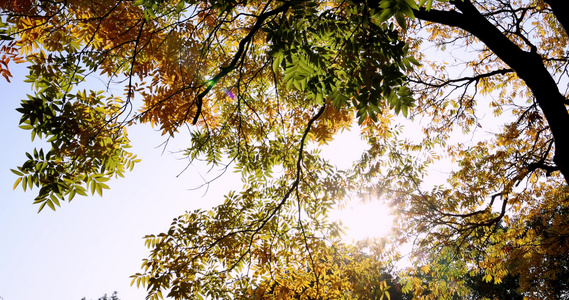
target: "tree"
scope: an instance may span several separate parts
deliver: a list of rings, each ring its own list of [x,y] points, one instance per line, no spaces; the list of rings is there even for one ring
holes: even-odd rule
[[[223,299],[237,294],[250,297],[269,282],[302,275],[306,297],[333,295],[327,272],[347,271],[330,262],[342,244],[337,242],[337,226],[326,221],[328,210],[351,197],[382,197],[402,213],[398,243],[416,238],[415,267],[446,287],[429,285],[411,271],[402,277],[415,297],[440,298],[465,295],[464,284],[450,284],[464,274],[498,284],[509,276],[517,276],[523,296],[561,297],[568,286],[555,276],[566,272],[568,219],[562,212],[568,207],[569,141],[564,137],[567,97],[562,90],[567,78],[567,21],[558,0],[507,1],[495,0],[434,1],[430,0],[328,1],[89,1],[5,1],[1,6],[2,75],[9,80],[8,62],[27,60],[35,93],[22,102],[22,128],[50,142],[51,150],[35,150],[14,172],[23,188],[40,187],[35,203],[55,209],[63,201],[91,192],[101,194],[110,178],[122,175],[138,161],[128,150],[127,127],[136,122],[148,122],[160,128],[165,135],[174,136],[187,125],[192,138],[186,154],[190,161],[204,159],[213,166],[237,169],[243,176],[244,190],[228,193],[225,203],[213,210],[189,212],[176,219],[167,233],[146,237],[152,253],[134,282],[148,286],[151,297],[158,298],[164,289],[177,298],[201,295]],[[350,170],[338,170],[306,144],[322,145],[357,120],[369,147]],[[456,163],[445,185],[426,188],[423,180],[441,151]],[[500,122],[502,130],[473,143],[453,143],[457,129],[476,134],[480,127],[492,128],[479,115],[491,110]],[[403,138],[395,113],[421,122],[423,135],[419,142]],[[125,89],[121,98],[105,92],[80,90],[97,74],[107,77],[108,85]],[[463,53],[451,67],[429,53],[430,49]],[[365,269],[376,265],[375,260],[365,260]],[[138,98],[143,104],[130,113]],[[342,289],[353,291],[348,279]]]
[[[506,266],[508,273],[502,277],[500,282],[496,283],[486,279],[486,272],[469,272],[468,267],[452,247],[436,248],[431,250],[423,250],[421,255],[427,259],[430,263],[423,266],[412,269],[409,273],[405,274],[400,280],[404,283],[401,288],[412,299],[419,298],[419,296],[432,296],[439,297],[443,296],[449,299],[469,299],[473,300],[478,299],[524,299],[524,295],[520,288],[519,279],[520,275],[515,270],[515,266]],[[481,255],[478,258],[478,263],[484,262],[485,257]],[[545,297],[542,293],[542,298]]]
[[[108,299],[107,294],[105,294],[97,300],[121,300],[118,297],[118,293],[115,291]],[[83,299],[82,297],[82,300],[86,300],[85,296]]]
[[[424,116],[423,109],[433,122],[425,127],[427,138],[447,138],[453,121],[465,131],[481,127],[479,95],[485,95],[496,116],[505,119],[503,129],[493,138],[470,146],[446,144],[447,153],[458,162],[458,170],[450,174],[449,186],[420,191],[402,201],[408,207],[407,212],[416,216],[418,221],[406,224],[431,234],[420,242],[424,245],[453,245],[455,258],[466,262],[465,271],[484,275],[484,280],[499,283],[510,274],[519,277],[520,290],[524,296],[532,298],[558,298],[567,293],[556,288],[564,279],[552,274],[564,272],[560,264],[549,264],[544,257],[558,253],[567,254],[568,249],[562,246],[566,239],[567,218],[558,212],[567,208],[566,139],[563,135],[563,125],[567,120],[567,96],[563,90],[566,64],[567,34],[557,1],[450,1],[445,4],[437,4],[414,10],[414,16],[419,20],[413,29],[426,29],[430,40],[437,49],[449,48],[475,54],[457,64],[458,70],[450,71],[435,63],[409,77],[413,84],[417,102],[417,115]],[[528,222],[539,220],[544,216],[551,221],[543,221],[544,226],[555,233],[547,236],[526,226]],[[477,262],[475,257],[484,257],[483,262]],[[411,36],[410,43],[419,42]]]
[[[125,126],[137,120],[158,125],[165,134],[174,135],[186,122],[193,123],[191,144],[187,154],[190,160],[204,158],[216,166],[230,161],[243,175],[245,189],[240,193],[230,193],[225,204],[210,212],[189,213],[176,220],[172,230],[156,239],[149,238],[149,245],[158,248],[144,266],[147,272],[133,279],[148,286],[151,299],[159,297],[164,288],[176,299],[204,294],[216,298],[229,298],[237,292],[245,297],[249,282],[245,266],[258,278],[285,267],[307,280],[294,282],[313,286],[302,297],[311,297],[326,292],[328,298],[339,293],[338,286],[329,287],[320,281],[337,267],[326,262],[332,259],[334,227],[317,216],[324,216],[344,189],[336,181],[349,181],[316,154],[305,149],[308,141],[323,143],[342,128],[351,126],[351,111],[340,109],[351,100],[359,107],[361,120],[378,118],[380,97],[389,98],[395,108],[405,112],[411,100],[403,84],[404,74],[412,65],[403,62],[408,50],[392,24],[380,24],[364,7],[330,3],[293,2],[269,3],[262,1],[242,3],[209,2],[193,3],[140,3],[108,1],[90,2],[18,2],[4,3],[8,35],[16,38],[6,44],[6,52],[16,49],[30,61],[30,80],[37,92],[22,103],[22,128],[31,130],[33,136],[45,137],[51,144],[51,150],[28,153],[29,160],[15,171],[23,188],[41,187],[35,203],[55,209],[62,200],[85,194],[87,189],[100,194],[111,176],[120,176],[137,161],[128,151]],[[124,102],[106,93],[79,90],[86,78],[96,72],[109,76],[109,84],[126,79]],[[125,114],[136,95],[144,98],[142,110],[133,116]],[[284,170],[272,178],[276,166],[282,166]],[[257,291],[267,279],[255,280]],[[163,260],[171,260],[171,267],[164,269]],[[361,38],[369,39],[369,43],[358,43]],[[326,188],[311,191],[313,185]],[[369,268],[382,263],[372,261]],[[349,99],[356,91],[359,97]]]

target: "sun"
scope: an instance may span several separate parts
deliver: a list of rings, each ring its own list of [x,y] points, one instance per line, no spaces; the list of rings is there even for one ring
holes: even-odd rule
[[[350,203],[343,209],[336,209],[330,216],[331,220],[337,221],[341,221],[343,225],[347,227],[346,234],[342,239],[346,242],[353,242],[370,238],[379,238],[388,236],[391,232],[395,217],[389,207],[381,201],[378,200],[365,202],[361,201],[354,201]]]

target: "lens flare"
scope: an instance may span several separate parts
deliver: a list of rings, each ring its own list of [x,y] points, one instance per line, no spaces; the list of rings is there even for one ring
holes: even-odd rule
[[[235,100],[235,96],[232,91],[228,89],[224,89],[225,94],[233,100]]]

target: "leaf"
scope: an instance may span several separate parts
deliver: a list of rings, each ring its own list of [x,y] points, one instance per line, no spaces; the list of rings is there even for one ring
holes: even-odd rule
[[[399,11],[395,13],[395,17],[397,22],[401,28],[405,31],[407,28],[407,26],[405,18],[402,12]],[[412,10],[411,13],[412,15]]]
[[[50,200],[45,200],[47,201],[43,203],[45,203],[54,211],[55,211],[55,207],[53,202]]]
[[[420,5],[421,7],[422,5],[423,4],[417,5],[418,4],[414,1],[416,0],[405,0],[406,6],[414,10],[418,10]],[[424,0],[419,1],[424,4]]]
[[[276,53],[273,58],[273,65],[272,63],[273,72],[278,73],[281,65],[283,61],[284,57],[284,53],[279,51],[279,52]],[[287,81],[286,78],[285,81]]]
[[[408,4],[410,1],[413,5],[414,6],[406,5],[401,5],[401,10],[405,16],[406,16],[412,19],[415,19],[414,12],[413,14],[413,9],[418,9],[417,5],[415,4],[414,0],[406,0],[404,1]]]
[[[407,117],[408,115],[408,107],[406,105],[402,105],[401,107],[401,111],[404,117]]]
[[[13,190],[15,190],[22,180],[22,177],[18,177],[13,186]]]
[[[47,201],[43,201],[40,205],[38,209],[38,213],[41,212],[47,203]]]
[[[389,8],[387,8],[383,10],[378,19],[380,23],[381,22],[385,22],[386,21],[394,15],[394,12]],[[401,27],[401,24],[400,25]]]
[[[11,172],[17,175],[18,176],[23,176],[25,175],[21,172],[17,170],[11,169]]]
[[[76,190],[71,190],[68,197],[68,201],[71,202],[75,196],[76,194]]]
[[[58,199],[56,195],[52,194],[50,197],[51,201],[52,202],[59,207],[60,207],[59,199]]]
[[[86,189],[81,186],[76,186],[74,190],[73,191],[82,196],[87,196]]]

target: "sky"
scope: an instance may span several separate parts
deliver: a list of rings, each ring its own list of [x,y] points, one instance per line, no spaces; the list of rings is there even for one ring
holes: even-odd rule
[[[13,76],[10,84],[0,78],[2,96],[0,103],[0,139],[2,143],[0,161],[0,300],[65,300],[96,299],[117,290],[120,300],[145,299],[145,290],[130,286],[130,276],[140,271],[141,261],[150,254],[143,242],[142,236],[167,231],[172,220],[187,211],[199,208],[209,208],[221,202],[225,193],[232,189],[238,190],[241,186],[239,175],[229,172],[211,183],[208,189],[194,189],[204,183],[204,179],[213,179],[218,173],[207,171],[209,167],[197,164],[182,172],[188,164],[174,153],[189,144],[189,137],[182,132],[164,148],[160,146],[166,139],[146,124],[129,128],[132,150],[142,160],[125,178],[109,181],[110,190],[105,190],[103,196],[76,197],[71,203],[63,202],[61,208],[54,212],[47,207],[38,215],[38,206],[32,204],[37,190],[25,192],[19,187],[13,191],[13,184],[17,177],[9,170],[25,162],[25,152],[31,152],[42,143],[31,143],[29,132],[18,129],[19,115],[15,110],[31,88],[24,81],[27,70],[23,65],[11,65]],[[349,229],[345,241],[349,241],[387,234],[390,221],[389,209],[377,203],[362,204],[358,203],[332,214],[332,218],[340,219]],[[344,169],[358,158],[365,146],[356,132],[346,132],[322,150],[322,155]],[[433,165],[428,184],[438,183],[448,175],[449,165],[444,162]],[[471,135],[466,135],[466,142],[475,142]],[[421,125],[406,123],[408,129]],[[412,135],[414,130],[406,130],[406,136]],[[483,116],[488,125],[488,116]],[[496,127],[492,125],[484,129]]]
[[[27,93],[32,93],[29,84],[23,83],[27,71],[23,65],[11,65],[13,76],[10,84],[0,77],[0,140],[3,146],[0,150],[0,300],[64,300],[97,299],[116,290],[121,300],[145,299],[145,290],[130,286],[130,275],[139,272],[142,260],[150,253],[144,245],[143,236],[167,231],[172,219],[189,210],[212,207],[222,201],[224,192],[241,187],[238,174],[226,173],[223,177],[212,182],[208,189],[193,189],[205,183],[203,178],[212,179],[217,173],[208,173],[205,165],[193,165],[181,174],[188,162],[180,159],[174,152],[189,144],[188,136],[180,135],[164,149],[160,146],[166,139],[149,126],[138,126],[128,129],[133,151],[142,160],[126,177],[109,182],[111,190],[105,190],[103,196],[77,197],[70,203],[65,203],[55,212],[46,207],[41,213],[37,213],[38,206],[32,203],[37,190],[25,192],[20,188],[12,189],[16,176],[9,170],[25,162],[25,151],[32,152],[34,147],[28,132],[18,128],[19,115],[15,110]],[[368,206],[354,205],[333,215],[349,227],[347,241],[385,233],[389,218],[386,207],[373,203]],[[323,150],[323,156],[330,158],[341,167],[346,167],[359,156],[364,145],[356,133],[345,133]],[[479,116],[485,128],[475,131],[483,136],[497,130],[505,120],[494,122],[490,111]],[[443,162],[432,167],[429,185],[448,175],[449,165]],[[430,48],[429,59],[448,60],[452,66],[459,60],[467,60],[466,56],[450,56],[436,49]],[[462,137],[466,143],[476,143],[473,133]]]
[[[10,83],[0,80],[2,95],[0,102],[0,137],[2,143],[0,159],[0,300],[64,300],[97,299],[105,293],[109,295],[116,290],[121,300],[142,299],[146,296],[145,290],[130,286],[130,275],[140,271],[141,262],[149,253],[141,238],[147,234],[156,234],[167,230],[172,220],[186,211],[198,208],[209,208],[222,201],[224,192],[241,187],[239,176],[230,172],[213,182],[208,189],[194,189],[204,183],[204,179],[215,178],[216,172],[208,173],[205,165],[193,165],[180,175],[188,163],[172,152],[183,148],[189,137],[182,134],[170,142],[167,149],[160,146],[166,139],[149,126],[137,126],[128,130],[134,151],[142,160],[126,177],[109,182],[111,189],[104,191],[103,196],[76,197],[71,203],[63,202],[58,211],[52,211],[47,207],[38,215],[38,206],[32,204],[37,190],[25,192],[19,187],[13,191],[13,185],[17,177],[10,170],[25,162],[25,153],[42,144],[38,142],[31,143],[30,133],[18,128],[19,113],[15,111],[20,102],[32,89],[24,81],[27,70],[23,65],[11,65],[13,76]],[[384,234],[389,218],[385,207],[372,204],[366,207],[352,206],[334,216],[351,228],[347,240],[359,239],[374,234]],[[341,166],[347,167],[362,152],[355,150],[365,145],[356,134],[344,134],[322,152]]]
[[[189,210],[212,207],[222,201],[224,192],[241,187],[239,176],[231,172],[212,182],[208,189],[194,189],[204,183],[204,178],[212,180],[218,173],[208,173],[205,165],[193,165],[180,174],[187,166],[187,161],[181,160],[174,152],[189,144],[188,136],[178,135],[165,149],[160,146],[166,139],[148,125],[129,128],[132,150],[143,161],[123,178],[109,182],[111,190],[105,190],[103,196],[76,197],[71,203],[64,203],[55,213],[47,207],[38,215],[38,206],[32,204],[36,190],[25,192],[19,187],[13,191],[13,184],[17,177],[9,170],[25,162],[25,152],[31,152],[38,143],[32,144],[29,133],[18,128],[19,115],[15,110],[27,93],[31,93],[30,85],[23,82],[27,71],[23,65],[11,65],[13,76],[9,84],[0,77],[0,138],[3,146],[0,151],[0,300],[65,300],[96,299],[117,290],[120,300],[145,299],[145,290],[130,286],[130,276],[140,271],[141,261],[150,253],[144,245],[143,236],[167,231],[172,219]],[[372,203],[367,206],[354,205],[334,214],[333,218],[341,218],[344,224],[350,228],[346,241],[385,234],[390,220],[387,207]],[[360,154],[364,144],[355,132],[343,134],[323,150],[323,155],[341,167],[348,167]],[[429,180],[446,177],[449,167],[443,163],[433,167],[434,174]],[[486,130],[498,127],[489,123],[489,116],[483,116]],[[474,142],[471,136],[466,136],[467,141]],[[441,53],[433,53],[440,58]]]
[[[18,128],[19,115],[15,110],[19,105],[19,100],[32,90],[23,81],[26,69],[16,65],[11,85],[3,81],[0,85],[3,95],[0,105],[1,138],[3,146],[0,161],[0,295],[4,300],[53,299],[97,299],[104,294],[117,290],[121,299],[144,299],[144,290],[131,289],[129,276],[139,271],[142,259],[148,255],[142,239],[143,235],[165,231],[174,217],[199,207],[210,207],[222,199],[224,188],[231,186],[239,187],[240,182],[236,176],[213,182],[206,195],[204,189],[193,191],[189,190],[204,183],[198,172],[205,178],[211,177],[200,166],[192,167],[177,177],[187,164],[171,153],[182,148],[175,145],[183,143],[183,136],[171,143],[165,153],[159,145],[165,140],[159,133],[146,126],[138,126],[129,132],[134,150],[143,161],[124,178],[110,182],[111,190],[104,191],[103,196],[77,197],[70,203],[64,203],[56,212],[46,209],[38,214],[38,206],[32,204],[36,191],[24,192],[20,188],[12,189],[16,176],[9,171],[25,161],[25,152],[34,150],[29,133]]]

